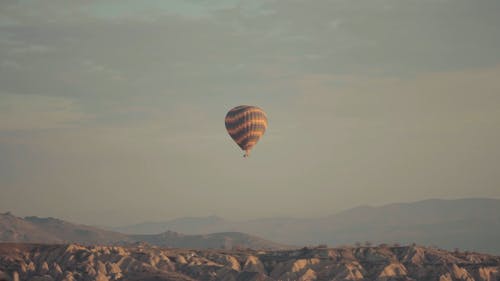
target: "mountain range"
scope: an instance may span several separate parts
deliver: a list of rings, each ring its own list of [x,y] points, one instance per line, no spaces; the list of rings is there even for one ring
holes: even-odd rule
[[[399,203],[376,207],[364,206],[351,209],[329,216],[317,218],[272,218],[243,221],[233,221],[214,216],[195,218],[181,218],[163,222],[145,223],[105,230],[100,228],[72,223],[54,218],[27,217],[21,218],[8,213],[0,214],[0,242],[61,243],[79,243],[87,245],[124,245],[143,242],[159,246],[175,248],[227,248],[279,249],[309,245],[325,244],[329,246],[336,246],[360,244],[416,244],[499,254],[500,247],[500,199],[475,199],[443,200],[433,199],[410,203]]]
[[[269,241],[255,236],[237,232],[216,233],[201,235],[187,235],[172,231],[168,231],[158,234],[136,235],[125,234],[117,232],[105,230],[90,226],[75,224],[55,218],[41,218],[32,216],[23,218],[17,217],[10,213],[0,214],[0,242],[11,242],[34,243],[54,244],[77,243],[87,245],[121,245],[134,244],[143,242],[153,245],[175,248],[195,248],[199,249],[210,248],[232,248],[277,249],[287,248],[287,246]]]
[[[151,234],[171,230],[193,235],[217,232],[235,231],[247,233],[291,245],[305,245],[326,244],[330,246],[337,246],[359,242],[369,241],[373,243],[399,243],[403,244],[416,243],[426,245],[433,245],[449,249],[458,248],[500,254],[500,199],[471,199],[445,200],[433,199],[409,203],[397,203],[377,207],[367,206],[361,206],[328,216],[315,218],[271,218],[242,221],[235,221],[227,220],[217,216],[180,218],[168,221],[143,223],[113,228],[113,230],[125,233]]]

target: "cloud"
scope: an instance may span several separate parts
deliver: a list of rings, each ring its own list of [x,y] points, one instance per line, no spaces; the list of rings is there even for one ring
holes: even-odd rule
[[[65,98],[41,96],[39,95],[34,96],[11,94],[0,93],[0,133],[3,131],[35,131],[49,129],[71,128],[76,126],[80,123],[91,118],[88,114],[83,113],[77,104],[72,100]]]
[[[24,46],[20,48],[14,48],[10,50],[10,53],[13,54],[23,55],[36,54],[42,54],[53,51],[50,47],[41,45],[35,45],[37,44],[33,45],[30,45]]]
[[[98,63],[92,60],[83,60],[81,64],[88,72],[97,74],[98,75],[103,75],[113,80],[124,80],[124,79],[121,74],[117,71]]]
[[[118,210],[137,204],[158,206],[158,214],[179,212],[191,196],[207,197],[207,205],[230,208],[214,194],[224,194],[226,201],[241,202],[241,196],[256,201],[264,191],[271,198],[288,198],[261,206],[262,214],[287,206],[309,206],[328,211],[331,206],[348,207],[370,201],[374,203],[453,194],[468,195],[472,189],[480,195],[498,194],[498,105],[498,77],[500,73],[499,1],[364,0],[270,1],[186,1],[22,1],[0,0],[0,150],[0,183],[10,188],[1,199],[2,205],[18,209],[38,204],[39,210],[51,208],[56,216],[62,200],[82,213],[91,206],[111,205]],[[269,129],[250,161],[239,163],[239,149],[225,133],[223,118],[228,109],[241,104],[255,104],[264,108],[270,115]],[[255,207],[241,205],[240,214]],[[334,199],[323,194],[342,194]],[[25,196],[29,203],[18,206]]]
[[[455,118],[468,118],[474,115],[500,114],[497,106],[500,102],[500,84],[497,79],[500,75],[500,65],[489,68],[480,68],[457,71],[425,73],[406,78],[342,75],[306,75],[296,81],[301,96],[297,101],[301,105],[314,107],[317,112],[329,112],[331,116],[361,118],[373,120],[394,118],[395,121],[407,118],[415,118],[437,122],[443,118],[449,117],[451,122]]]
[[[196,97],[202,88],[215,92],[226,92],[261,84],[274,78],[265,75],[266,69],[277,66],[283,71],[300,76],[310,74],[401,76],[425,72],[445,71],[494,65],[499,62],[500,36],[496,34],[498,1],[409,1],[313,1],[281,1],[260,2],[254,7],[221,1],[215,9],[205,7],[207,2],[180,2],[167,5],[160,2],[127,2],[119,6],[131,16],[119,18],[106,14],[117,2],[58,1],[49,6],[42,1],[3,4],[6,12],[17,24],[0,27],[4,39],[0,45],[0,54],[5,60],[17,62],[19,73],[3,67],[0,71],[0,82],[4,91],[15,93],[26,93],[77,97],[102,98],[119,92],[122,97],[145,91],[149,95],[163,94]],[[80,65],[84,60],[113,72],[118,75],[90,75],[87,67]],[[192,6],[207,12],[211,17],[190,18],[186,16]],[[155,21],[142,21],[143,14],[133,12],[135,7],[146,11]],[[108,77],[123,78],[120,83],[113,83]],[[185,13],[170,13],[177,9]],[[162,7],[152,11],[158,5]]]
[[[13,60],[3,60],[0,65],[3,68],[9,69],[11,71],[16,71],[21,69],[23,67],[20,64]]]

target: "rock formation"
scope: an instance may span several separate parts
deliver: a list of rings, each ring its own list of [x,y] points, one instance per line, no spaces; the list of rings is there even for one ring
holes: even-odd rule
[[[75,244],[61,245],[19,244],[4,243],[0,245],[0,280],[76,281],[155,280],[188,281],[196,280],[251,281],[293,280],[297,281],[330,280],[367,280],[388,281],[392,280],[405,281],[415,280],[438,281],[500,281],[500,257],[476,253],[450,252],[438,249],[415,246],[395,247],[381,246],[377,247],[311,248],[278,251],[234,250],[195,250],[162,248],[144,244],[133,246],[83,246]]]

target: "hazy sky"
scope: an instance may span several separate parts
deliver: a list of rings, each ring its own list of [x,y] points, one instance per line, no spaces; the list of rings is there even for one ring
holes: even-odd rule
[[[331,214],[339,210],[365,204],[372,205],[429,198],[500,197],[500,0],[247,0],[141,0],[74,1],[60,0],[1,0],[0,5],[0,211],[11,211],[18,215],[54,216],[82,223],[119,225],[146,220],[164,220],[175,217],[217,215],[234,219],[285,216],[305,217]],[[259,105],[269,114],[269,129],[247,160],[225,131],[224,116],[229,109],[240,104]]]

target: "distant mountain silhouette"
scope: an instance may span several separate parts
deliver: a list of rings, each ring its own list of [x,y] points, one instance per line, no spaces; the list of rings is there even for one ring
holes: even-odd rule
[[[138,224],[115,229],[126,232],[147,233],[160,230],[171,230],[191,234],[203,234],[217,232],[237,231],[247,233],[293,245],[303,245],[324,243],[333,246],[369,241],[376,243],[417,243],[427,245],[434,245],[448,249],[459,248],[500,254],[500,199],[478,199],[467,199],[449,200],[433,199],[409,203],[399,203],[386,205],[378,207],[364,206],[354,208],[325,217],[306,219],[282,218],[273,218],[244,221],[229,221],[218,217],[182,218],[164,222]]]
[[[185,235],[180,233],[169,231],[160,234],[146,235],[130,235],[112,231],[104,230],[94,227],[83,225],[74,224],[69,222],[54,218],[27,217],[23,218],[17,217],[10,213],[0,214],[0,242],[13,242],[54,244],[69,243],[77,243],[89,245],[117,245],[134,244],[138,242],[145,242],[153,245],[177,248],[190,248],[195,249],[218,248],[230,249],[234,248],[271,249],[280,249],[287,248],[287,246],[262,239],[258,237],[239,232],[217,233],[205,235]]]

